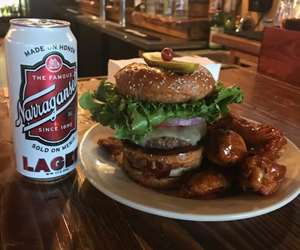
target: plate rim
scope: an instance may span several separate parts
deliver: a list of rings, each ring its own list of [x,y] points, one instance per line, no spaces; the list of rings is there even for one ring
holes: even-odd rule
[[[86,164],[81,156],[83,151],[83,144],[90,132],[99,126],[103,125],[96,123],[89,128],[84,134],[80,142],[78,150],[79,154],[80,166],[85,176],[88,180],[96,189],[112,199],[122,204],[146,213],[174,219],[184,220],[189,221],[218,222],[225,221],[230,221],[246,219],[252,218],[258,216],[272,212],[284,206],[294,200],[300,193],[300,185],[297,190],[290,194],[280,201],[272,205],[259,209],[251,211],[235,213],[223,214],[212,215],[208,215],[188,213],[180,213],[143,205],[135,202],[129,199],[123,197],[111,191],[98,183],[96,183],[92,177],[88,174]],[[286,140],[300,151],[298,147],[289,139]]]

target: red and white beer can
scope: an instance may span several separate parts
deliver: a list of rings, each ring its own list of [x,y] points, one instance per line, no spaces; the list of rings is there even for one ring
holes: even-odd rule
[[[11,19],[9,30],[5,38],[5,49],[7,64],[7,71],[10,102],[10,114],[17,168],[18,173],[35,180],[44,181],[52,181],[63,177],[75,169],[77,158],[77,147],[78,143],[77,134],[77,41],[70,29],[70,25],[67,21],[44,19]]]

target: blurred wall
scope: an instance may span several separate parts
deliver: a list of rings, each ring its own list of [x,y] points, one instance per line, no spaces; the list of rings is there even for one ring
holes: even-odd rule
[[[63,5],[73,4],[77,1],[74,0],[28,0],[29,4],[30,14],[31,17],[44,18],[51,18],[55,17],[55,8],[65,6]]]
[[[29,0],[29,4],[30,14],[31,17],[42,18],[51,18],[53,15],[53,4],[56,4],[55,1],[51,0]]]

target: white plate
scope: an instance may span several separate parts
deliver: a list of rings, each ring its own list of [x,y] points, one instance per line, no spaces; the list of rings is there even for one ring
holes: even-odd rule
[[[86,132],[81,142],[79,149],[79,154],[83,171],[88,180],[100,191],[115,200],[130,207],[149,213],[176,219],[199,221],[223,221],[243,219],[258,216],[275,210],[285,205],[297,197],[300,192],[300,150],[289,140],[284,153],[278,162],[287,166],[287,176],[280,188],[275,194],[268,197],[252,194],[245,194],[237,196],[208,200],[199,200],[185,199],[162,194],[137,184],[130,179],[123,173],[122,169],[108,160],[103,151],[101,151],[97,145],[97,140],[101,137],[105,137],[111,135],[112,131],[97,124]]]

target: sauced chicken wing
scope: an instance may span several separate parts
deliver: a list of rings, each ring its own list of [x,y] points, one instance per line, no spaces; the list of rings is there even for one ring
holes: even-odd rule
[[[117,160],[115,161],[119,164],[122,164],[123,149],[123,145],[121,141],[113,137],[108,137],[106,138],[102,138],[97,141],[99,142],[97,142],[100,147],[102,147],[110,153],[112,157],[112,159]]]
[[[272,160],[279,158],[279,154],[281,149],[287,142],[283,134],[280,130],[269,125],[263,124],[258,124],[236,116],[231,114],[216,122],[212,127],[214,129],[222,128],[223,129],[230,129],[242,136],[246,143],[252,154],[257,155],[263,156]]]
[[[247,148],[244,139],[240,135],[235,132],[231,130],[215,129],[210,129],[208,133],[207,139],[205,144],[206,154],[209,160],[214,163],[220,166],[232,166],[239,162],[244,158],[247,153]]]
[[[189,180],[183,185],[180,191],[181,196],[182,196],[186,198],[197,198],[214,196],[218,194],[222,193],[229,189],[230,185],[231,185],[230,182],[229,178],[222,173],[215,170],[205,170],[191,176]]]
[[[286,173],[286,167],[282,165],[276,163],[265,157],[263,157],[256,155],[247,158],[241,165],[240,184],[243,190],[251,190],[259,193],[265,195],[269,195],[273,193],[278,189],[280,184],[284,178]]]
[[[287,142],[281,131],[269,125],[263,124],[257,124],[231,114],[219,120],[211,126],[210,130],[215,131],[222,129],[232,130],[240,135],[244,139],[248,149],[247,155],[245,155],[242,161],[238,162],[237,168],[240,173],[239,178],[239,183],[243,190],[250,190],[265,195],[269,195],[275,192],[279,187],[286,174],[286,167],[275,162],[275,160],[279,158],[281,149]],[[212,155],[207,154],[208,158],[219,165],[223,163],[224,159],[217,155],[218,145]]]

